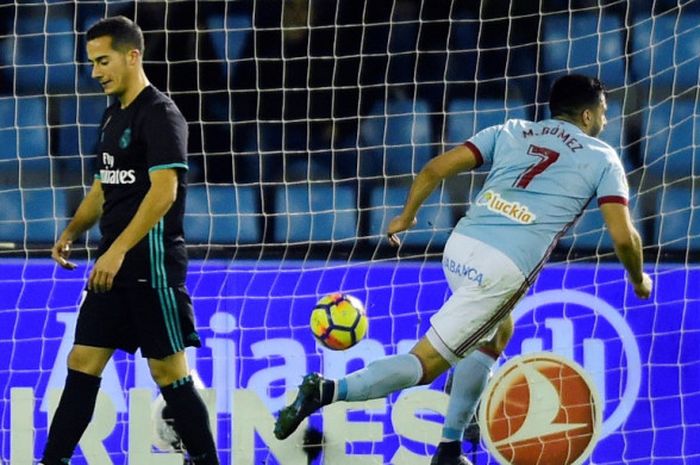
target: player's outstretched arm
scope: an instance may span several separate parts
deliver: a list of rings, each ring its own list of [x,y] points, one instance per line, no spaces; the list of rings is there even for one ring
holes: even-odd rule
[[[614,244],[616,254],[627,271],[629,279],[637,296],[641,298],[649,298],[653,285],[651,278],[643,270],[643,257],[642,244],[640,236],[634,227],[631,220],[628,207],[622,204],[614,203],[604,203],[600,208],[605,222]]]
[[[387,229],[387,234],[390,242],[394,245],[400,245],[397,233],[407,230],[415,224],[415,216],[421,205],[437,186],[443,180],[464,171],[471,170],[479,164],[479,158],[467,145],[460,145],[432,159],[424,166],[415,179],[412,184],[402,213],[391,221]]]
[[[127,226],[115,240],[107,251],[97,260],[88,280],[88,288],[96,292],[104,292],[111,289],[113,281],[123,262],[126,253],[142,239],[168,211],[176,199],[177,195],[178,175],[176,169],[164,169],[150,172],[151,185],[136,213]]]
[[[92,227],[100,218],[104,201],[104,197],[100,180],[95,179],[90,190],[80,204],[74,216],[57,241],[52,248],[52,257],[61,267],[71,270],[77,266],[68,260],[70,253],[70,247],[73,240]]]

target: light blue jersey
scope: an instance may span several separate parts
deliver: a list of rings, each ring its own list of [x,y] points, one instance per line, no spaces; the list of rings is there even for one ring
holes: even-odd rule
[[[592,198],[597,197],[598,203],[614,202],[628,204],[629,191],[623,167],[615,150],[603,141],[587,135],[579,127],[564,121],[552,119],[539,122],[520,120],[508,120],[503,124],[484,129],[464,143],[475,153],[482,163],[491,163],[491,168],[484,185],[476,200],[456,226],[455,231],[483,242],[501,251],[509,257],[526,276],[531,276],[539,270],[560,237],[578,217]]]

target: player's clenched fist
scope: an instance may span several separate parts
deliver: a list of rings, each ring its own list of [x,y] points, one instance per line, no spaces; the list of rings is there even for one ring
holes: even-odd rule
[[[400,246],[400,240],[396,234],[407,230],[412,227],[416,224],[416,218],[407,218],[402,215],[399,215],[392,219],[387,229],[386,233],[388,237],[390,243],[394,246]]]
[[[653,287],[653,281],[650,276],[646,273],[642,273],[642,280],[637,283],[632,283],[634,290],[635,294],[639,297],[645,299],[649,298],[651,294]]]
[[[61,237],[52,248],[52,259],[56,261],[61,267],[65,269],[72,270],[76,268],[76,264],[68,261],[70,254],[71,249],[72,241]]]

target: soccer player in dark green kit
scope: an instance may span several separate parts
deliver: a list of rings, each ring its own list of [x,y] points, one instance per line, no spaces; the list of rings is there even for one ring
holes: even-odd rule
[[[143,69],[144,40],[141,29],[129,19],[122,16],[102,19],[87,31],[87,55],[93,67],[92,77],[98,81],[106,94],[117,98],[103,115],[97,161],[98,171],[90,190],[52,250],[52,258],[65,268],[72,269],[76,266],[68,261],[71,242],[99,220],[102,238],[79,313],[74,344],[68,358],[68,372],[65,388],[51,425],[42,461],[46,465],[67,464],[93,413],[102,371],[116,349],[134,353],[138,347],[147,360],[151,373],[174,417],[174,426],[196,465],[219,464],[205,405],[193,385],[184,352],[185,346],[201,346],[195,327],[191,300],[184,286],[187,266],[187,257],[183,233],[187,164],[186,155],[188,134],[186,121],[174,103],[150,84]]]

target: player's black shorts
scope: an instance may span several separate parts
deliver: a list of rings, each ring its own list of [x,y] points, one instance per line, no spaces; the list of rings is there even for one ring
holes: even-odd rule
[[[130,286],[116,287],[105,293],[95,293],[89,290],[80,308],[75,335],[75,344],[97,347],[120,349],[133,353],[140,347],[143,356],[147,358],[160,359],[183,350],[187,346],[201,347],[201,343],[195,328],[192,303],[185,286],[154,289],[146,283]]]

